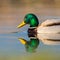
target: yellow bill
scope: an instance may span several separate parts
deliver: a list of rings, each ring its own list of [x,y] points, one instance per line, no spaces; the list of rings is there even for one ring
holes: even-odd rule
[[[27,41],[21,38],[17,39],[23,44],[25,45],[27,42]]]
[[[20,28],[22,27],[27,24],[23,21],[23,22],[16,27]]]

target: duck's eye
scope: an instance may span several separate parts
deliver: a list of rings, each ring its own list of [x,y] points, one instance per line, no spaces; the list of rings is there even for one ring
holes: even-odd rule
[[[27,16],[24,17],[27,18]]]

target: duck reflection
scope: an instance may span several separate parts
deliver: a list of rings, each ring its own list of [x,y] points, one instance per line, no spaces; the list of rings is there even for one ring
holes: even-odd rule
[[[41,41],[46,45],[60,45],[60,34],[51,34],[47,33],[49,34],[43,33],[45,34],[42,33],[41,35],[40,33],[38,34],[37,35],[36,28],[28,28],[28,29],[27,33],[28,31],[28,36],[30,40],[28,42],[26,39],[20,38],[19,39],[20,42],[25,45],[26,51],[31,52],[35,52],[39,45],[40,40]]]
[[[30,40],[28,41],[22,38],[19,38],[19,41],[23,44],[25,45],[26,51],[31,52],[35,52],[35,51],[39,44],[39,42],[38,38],[30,38]]]
[[[20,38],[19,39],[20,42],[25,45],[26,51],[29,52],[36,52],[36,50],[38,47],[39,43],[39,39],[37,37],[36,29],[34,28],[28,28],[28,32],[27,30],[28,34],[28,36],[30,40],[28,42],[26,39]]]
[[[46,45],[60,45],[60,34],[37,34],[37,39],[38,37],[40,41],[41,41]]]

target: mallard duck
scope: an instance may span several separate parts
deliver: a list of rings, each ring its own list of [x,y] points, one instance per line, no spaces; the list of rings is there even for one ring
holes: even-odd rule
[[[30,28],[28,28],[28,35],[31,39],[31,37],[36,37],[40,39],[39,35],[40,36],[39,34],[44,33],[42,34],[49,33],[60,33],[60,20],[58,19],[52,19],[44,21],[44,22],[39,25],[39,23],[38,19],[35,14],[30,13],[26,15],[23,22],[16,27],[20,28],[25,25],[28,24],[30,25]],[[22,39],[20,39],[22,43],[24,43],[25,46],[26,42],[26,40]],[[31,42],[33,41],[32,39]],[[48,40],[48,39],[47,38],[47,40]],[[51,38],[51,40],[52,40],[52,39]],[[36,39],[36,41],[37,41],[37,40]],[[30,44],[31,46],[31,43]],[[36,43],[35,42],[35,44],[36,44]],[[24,41],[25,41],[25,42],[24,42]]]
[[[37,28],[35,29],[38,35],[38,33],[60,33],[60,19],[48,19],[39,25],[39,22],[37,16],[34,14],[30,13],[28,14],[24,17],[24,21],[16,27],[20,28],[25,25],[28,24],[30,25],[30,28]]]

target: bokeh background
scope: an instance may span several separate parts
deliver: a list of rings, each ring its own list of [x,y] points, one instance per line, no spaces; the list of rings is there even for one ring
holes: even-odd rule
[[[29,13],[33,13],[37,15],[39,19],[39,20],[43,20],[46,16],[51,16],[52,18],[52,15],[54,19],[57,15],[59,18],[60,14],[60,0],[0,0],[0,29],[1,27],[0,32],[4,32],[9,31],[4,29],[5,28],[8,26],[11,27],[9,26],[13,26],[10,28],[12,28],[16,27],[17,23],[18,25],[20,21],[21,22],[23,19],[25,15],[25,14]]]
[[[38,48],[36,53],[27,53],[25,50],[24,45],[21,44],[18,40],[19,37],[22,37],[28,40],[27,34],[25,32],[15,33],[10,33],[13,32],[18,31],[17,26],[17,25],[23,21],[25,14],[29,13],[33,13],[36,14],[40,22],[40,23],[47,19],[56,18],[60,18],[60,0],[0,0],[0,60],[60,60],[60,45],[56,46],[51,46],[43,45],[41,42],[39,47],[40,48]],[[20,29],[20,30],[24,30],[27,29],[28,26],[25,27]]]

